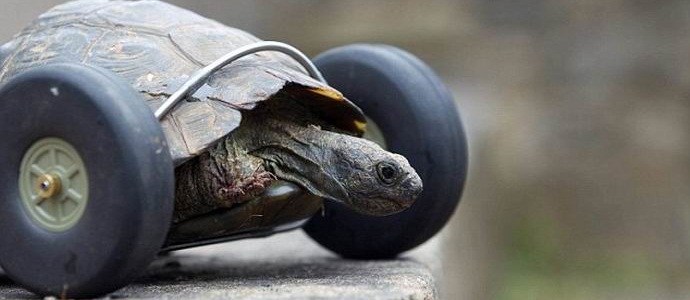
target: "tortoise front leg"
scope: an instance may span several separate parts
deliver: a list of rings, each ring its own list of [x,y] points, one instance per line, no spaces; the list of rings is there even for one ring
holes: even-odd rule
[[[176,195],[174,221],[176,223],[223,208],[231,208],[238,204],[250,201],[261,195],[272,182],[276,181],[276,177],[264,168],[263,160],[248,154],[231,139],[226,138],[215,147],[179,167],[176,171]]]

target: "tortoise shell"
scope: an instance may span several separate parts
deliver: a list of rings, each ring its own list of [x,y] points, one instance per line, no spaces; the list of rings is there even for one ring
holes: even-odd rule
[[[57,6],[42,15],[0,49],[0,84],[28,68],[49,63],[75,62],[99,66],[118,74],[141,94],[152,110],[156,109],[194,72],[233,50],[261,40],[246,32],[229,27],[186,10],[157,0],[128,1],[80,0]],[[365,121],[361,111],[338,91],[310,77],[300,65],[286,55],[270,52],[260,52],[241,59],[224,68],[210,78],[206,85],[176,106],[161,122],[176,166],[201,153],[240,125],[242,111],[250,110],[280,92],[295,94],[294,99],[301,101],[336,127],[354,135],[360,135],[364,132]]]

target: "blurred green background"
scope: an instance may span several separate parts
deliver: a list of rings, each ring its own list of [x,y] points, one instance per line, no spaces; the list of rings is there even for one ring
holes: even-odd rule
[[[690,296],[690,118],[690,1],[681,0],[650,1],[638,0],[529,0],[351,1],[281,0],[248,1],[177,0],[171,2],[268,39],[288,42],[312,55],[339,45],[357,42],[389,43],[408,49],[433,67],[453,91],[470,139],[471,167],[467,189],[455,217],[442,233],[443,293],[447,299],[684,299]],[[3,0],[0,15],[0,42],[8,39],[36,16],[61,1]]]

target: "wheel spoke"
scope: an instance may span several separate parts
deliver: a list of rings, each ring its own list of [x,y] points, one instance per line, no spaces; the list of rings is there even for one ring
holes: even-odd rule
[[[77,192],[77,191],[73,189],[69,189],[67,193],[66,198],[68,198],[72,200],[77,203],[81,203],[83,199],[82,195]]]
[[[66,170],[65,174],[67,178],[71,179],[72,178],[77,174],[78,174],[80,170],[76,164],[74,164]]]
[[[64,206],[62,202],[60,201],[53,201],[56,203],[54,204],[56,207],[56,211],[54,215],[55,218],[57,222],[60,222],[63,218],[63,214],[64,214],[63,210]]]
[[[40,206],[46,198],[39,197],[38,195],[31,195],[31,200],[34,205],[36,205]]]
[[[50,155],[52,163],[52,165],[56,165],[58,164],[57,151],[56,149],[52,148],[48,151],[50,151]]]
[[[45,170],[44,170],[36,164],[32,164],[30,168],[30,173],[34,175],[39,176],[39,177],[45,174],[46,173]]]
[[[59,213],[58,209],[59,205],[57,201],[43,201],[43,205],[41,206],[46,214],[51,218],[56,221],[60,220],[58,215]]]

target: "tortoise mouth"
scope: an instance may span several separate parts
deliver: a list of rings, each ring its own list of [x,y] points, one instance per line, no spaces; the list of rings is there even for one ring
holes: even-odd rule
[[[384,212],[380,214],[380,215],[384,216],[396,214],[401,212],[409,208],[414,201],[414,199],[411,201],[387,200],[382,200],[387,202],[391,208],[390,211]]]
[[[363,215],[376,216],[390,216],[404,211],[410,207],[414,203],[414,199],[410,200],[391,199],[381,198],[373,198],[347,203],[345,203],[349,208]]]
[[[379,196],[347,204],[352,208],[357,211],[364,214],[376,216],[388,216],[402,212],[411,207],[423,190],[421,180],[416,174],[412,175],[411,174],[396,186],[400,191],[393,197],[381,197]]]

